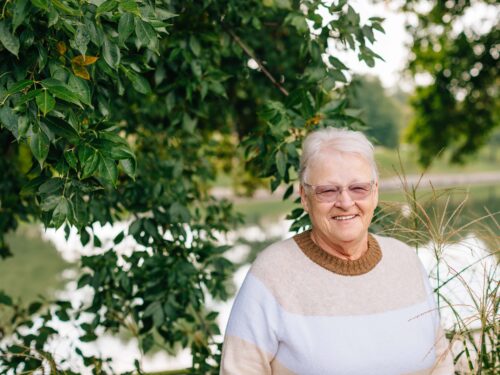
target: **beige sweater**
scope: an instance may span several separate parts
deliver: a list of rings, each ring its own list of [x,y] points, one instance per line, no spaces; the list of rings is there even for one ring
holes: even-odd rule
[[[226,332],[221,367],[221,375],[246,374],[356,375],[427,374],[452,375],[454,371],[448,343],[440,326],[439,317],[425,271],[413,249],[394,239],[370,235],[368,251],[357,261],[347,261],[334,257],[316,246],[310,237],[310,232],[305,232],[290,239],[273,244],[262,252],[252,266],[235,300]]]

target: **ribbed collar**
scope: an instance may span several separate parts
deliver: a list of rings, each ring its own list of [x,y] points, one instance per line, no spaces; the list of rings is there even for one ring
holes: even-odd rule
[[[324,268],[335,273],[348,276],[355,276],[364,274],[370,271],[378,264],[382,257],[382,253],[379,245],[375,238],[370,234],[368,234],[368,249],[359,259],[353,260],[345,260],[332,255],[324,250],[314,243],[311,237],[311,230],[308,230],[293,237],[295,241],[304,254],[314,262]]]

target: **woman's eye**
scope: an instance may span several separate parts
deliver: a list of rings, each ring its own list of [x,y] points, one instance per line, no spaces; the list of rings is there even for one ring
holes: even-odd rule
[[[367,191],[368,189],[368,187],[364,186],[353,186],[349,188],[351,191],[358,192]]]
[[[320,194],[333,194],[338,192],[338,189],[332,188],[326,188],[321,190],[317,193]]]

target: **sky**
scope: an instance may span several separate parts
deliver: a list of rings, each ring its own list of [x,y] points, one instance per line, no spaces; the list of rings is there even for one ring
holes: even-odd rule
[[[379,55],[383,57],[384,61],[376,60],[375,67],[371,68],[364,63],[359,61],[357,55],[354,53],[337,52],[331,51],[330,52],[341,59],[354,73],[363,74],[371,74],[379,77],[384,87],[388,88],[393,87],[399,84],[403,88],[410,89],[411,83],[402,83],[402,77],[400,73],[404,67],[407,60],[408,52],[406,45],[412,40],[404,28],[405,20],[405,15],[398,12],[394,2],[380,2],[376,4],[369,0],[353,0],[349,2],[352,6],[360,15],[363,24],[371,17],[375,16],[384,18],[383,26],[385,30],[385,34],[375,31],[376,42],[374,44],[372,49]]]

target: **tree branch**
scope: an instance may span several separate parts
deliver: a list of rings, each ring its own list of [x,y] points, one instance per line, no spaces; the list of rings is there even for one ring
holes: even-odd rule
[[[246,54],[255,61],[260,69],[264,74],[273,84],[275,86],[287,97],[290,93],[281,85],[279,83],[272,75],[264,66],[260,60],[255,56],[251,50],[232,30],[226,29],[226,30],[237,44],[241,47]]]

